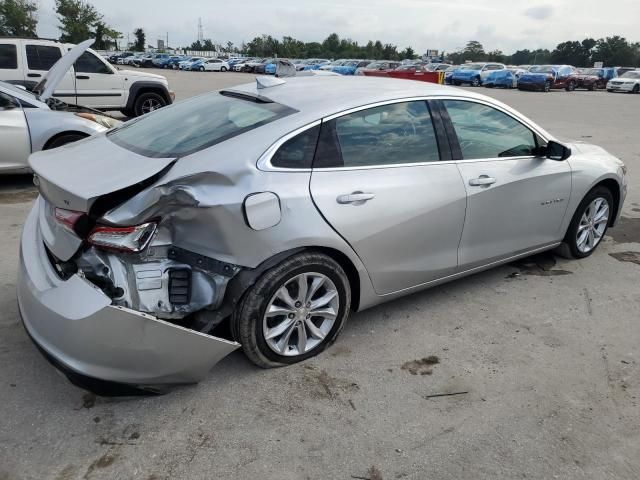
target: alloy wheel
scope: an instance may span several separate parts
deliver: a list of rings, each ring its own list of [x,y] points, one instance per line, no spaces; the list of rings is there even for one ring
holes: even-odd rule
[[[587,206],[580,220],[577,231],[576,242],[577,247],[580,252],[585,254],[593,250],[600,243],[608,224],[610,210],[608,201],[605,198],[597,197]]]
[[[154,98],[148,98],[142,103],[141,110],[143,114],[146,114],[156,110],[162,107],[162,105],[160,101]]]
[[[263,319],[263,336],[270,349],[279,355],[288,356],[302,355],[312,350],[322,343],[331,330],[338,316],[340,303],[339,292],[331,279],[323,274],[314,272],[300,274],[286,281],[276,292],[267,305]]]

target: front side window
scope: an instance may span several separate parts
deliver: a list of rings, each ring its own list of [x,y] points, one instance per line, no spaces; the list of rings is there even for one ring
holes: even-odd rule
[[[81,73],[109,74],[113,73],[110,68],[106,65],[95,55],[90,52],[85,51],[78,59],[75,63],[74,67],[76,72]]]
[[[61,57],[61,50],[57,47],[41,45],[26,45],[27,66],[31,70],[35,70],[48,71]]]
[[[368,109],[339,117],[335,121],[335,138],[341,157],[337,166],[352,167],[377,166],[438,161],[440,157],[434,129],[429,109],[424,101],[396,103]]]
[[[122,147],[148,157],[169,158],[182,157],[204,149],[279,119],[296,112],[296,110],[278,103],[261,103],[219,92],[214,92],[189,99],[144,116],[110,132],[107,137]]]
[[[19,105],[18,101],[13,97],[2,92],[0,92],[0,110],[11,109],[18,107]]]
[[[534,154],[537,145],[534,133],[528,128],[512,117],[492,107],[474,102],[457,100],[445,100],[443,101],[455,130],[461,150],[463,159],[482,159],[508,157],[529,156]]]
[[[0,44],[0,69],[17,69],[17,50],[15,45],[11,44]]]

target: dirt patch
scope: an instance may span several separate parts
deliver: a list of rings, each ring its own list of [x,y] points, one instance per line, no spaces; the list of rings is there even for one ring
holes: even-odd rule
[[[381,471],[375,466],[371,466],[368,470],[366,476],[351,475],[351,478],[355,479],[364,480],[383,480],[383,477]]]
[[[26,203],[31,202],[37,198],[38,194],[38,190],[32,189],[34,190],[23,190],[8,192],[0,192],[0,204],[11,204]]]
[[[94,407],[96,403],[96,399],[97,399],[96,395],[92,393],[87,393],[82,396],[82,407],[86,409],[90,409]]]
[[[640,243],[640,218],[632,218],[622,216],[618,221],[615,226],[607,231],[607,236],[609,236],[618,243]]]
[[[609,255],[617,260],[621,262],[628,262],[640,265],[640,252],[627,251],[627,252],[610,253]]]
[[[559,276],[572,274],[574,272],[560,269],[554,269],[557,262],[555,256],[549,252],[545,252],[510,263],[509,265],[519,270],[519,272],[514,272],[508,275],[506,278],[514,278],[520,275],[545,276]]]
[[[402,370],[406,370],[412,375],[431,375],[433,372],[433,366],[440,363],[439,357],[433,355],[421,359],[405,362],[401,367]]]
[[[86,472],[83,478],[88,479],[96,469],[103,469],[108,467],[112,465],[119,455],[107,453],[102,456],[96,460],[88,467]]]
[[[325,370],[317,371],[315,369],[305,368],[305,381],[314,388],[309,389],[313,396],[323,398],[333,399],[337,397],[342,393],[351,393],[359,390],[358,384],[347,380],[334,377],[328,374]]]

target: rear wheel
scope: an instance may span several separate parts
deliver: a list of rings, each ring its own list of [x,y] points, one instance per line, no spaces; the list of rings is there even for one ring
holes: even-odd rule
[[[335,340],[345,324],[350,310],[351,296],[349,281],[342,267],[330,257],[319,253],[301,253],[291,257],[264,273],[246,293],[233,315],[232,326],[235,338],[240,342],[247,357],[258,366],[268,368],[293,364],[319,354]]]
[[[576,86],[575,82],[572,81],[568,83],[566,87],[566,90],[571,92],[575,90]]]
[[[200,66],[199,69],[200,72],[204,72],[205,70],[204,66]]]
[[[546,92],[550,92],[551,88],[551,83],[547,81],[544,85],[543,87],[543,91]]]
[[[223,66],[221,68],[221,72],[226,72],[227,70],[227,68]]]
[[[636,84],[632,90],[632,93],[636,94],[640,93],[640,85],[638,84]]]
[[[480,78],[479,77],[475,77],[472,81],[471,86],[476,87],[480,86],[481,82]]]
[[[88,136],[80,133],[69,133],[65,134],[62,134],[50,141],[45,145],[44,150],[48,150],[60,147],[67,144],[72,143],[87,137]]]
[[[571,257],[576,258],[585,258],[593,253],[606,233],[613,210],[613,197],[609,189],[603,186],[599,186],[590,191],[584,198],[578,207],[573,217],[565,237],[564,242],[567,246]]]
[[[456,86],[460,86],[461,84],[462,83],[458,81],[455,81],[452,83]]]

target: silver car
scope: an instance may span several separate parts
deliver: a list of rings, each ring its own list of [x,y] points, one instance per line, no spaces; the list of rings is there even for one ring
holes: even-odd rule
[[[206,94],[141,117],[105,134],[52,151],[33,154],[30,160],[41,193],[26,221],[21,246],[18,299],[25,328],[44,354],[74,381],[99,392],[149,390],[200,380],[217,361],[240,346],[251,361],[264,368],[295,363],[320,353],[337,338],[351,311],[360,311],[389,300],[545,250],[560,248],[575,259],[590,256],[618,217],[626,194],[625,166],[597,145],[560,143],[535,123],[498,101],[468,91],[421,82],[380,78],[320,76],[284,79],[259,77],[255,83]]]
[[[29,171],[28,161],[29,155],[33,152],[55,148],[107,130],[122,123],[94,110],[65,103],[53,98],[53,92],[73,63],[93,41],[87,41],[82,45],[75,47],[55,63],[36,88],[37,94],[29,92],[24,89],[8,83],[0,82],[0,144],[2,148],[0,155],[0,173],[7,174],[24,173]]]

